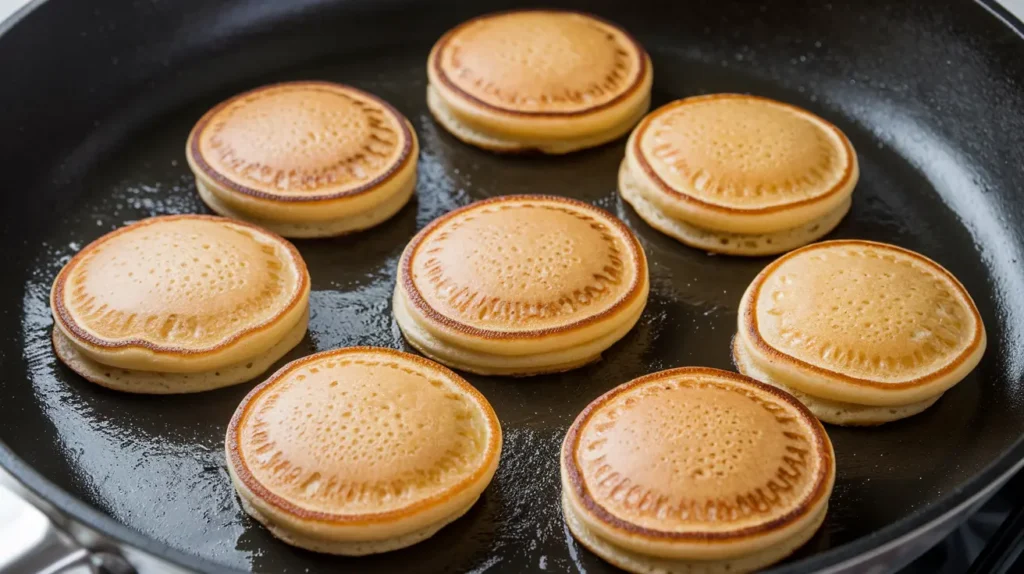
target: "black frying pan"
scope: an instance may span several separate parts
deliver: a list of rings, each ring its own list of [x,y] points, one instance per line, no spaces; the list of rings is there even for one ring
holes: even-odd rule
[[[501,157],[462,145],[437,127],[424,108],[425,62],[430,46],[447,28],[475,14],[510,7],[511,1],[439,4],[402,1],[212,2],[208,1],[50,0],[27,12],[0,36],[0,154],[4,169],[0,214],[4,250],[0,322],[0,464],[66,515],[115,540],[198,570],[329,571],[610,571],[568,536],[559,512],[557,449],[566,428],[584,405],[607,389],[647,372],[686,364],[730,368],[729,349],[739,295],[767,260],[712,257],[679,244],[646,226],[614,193],[623,141],[564,157]],[[309,336],[286,359],[338,346],[375,345],[407,349],[389,313],[395,265],[404,244],[429,220],[476,199],[503,194],[544,193],[574,196],[615,212],[637,232],[651,261],[651,302],[635,330],[592,366],[565,374],[520,380],[469,376],[502,418],[506,444],[497,478],[469,514],[426,542],[398,552],[355,560],[321,556],[282,545],[241,511],[225,471],[222,443],[229,417],[251,384],[193,396],[157,397],[118,394],[87,383],[59,364],[50,349],[47,293],[57,269],[82,245],[127,222],[161,213],[204,212],[182,154],[187,133],[204,110],[229,95],[263,83],[300,78],[335,80],[361,87],[389,100],[412,120],[422,143],[417,199],[384,226],[343,239],[297,242],[313,275]],[[759,5],[739,1],[631,2],[571,3],[624,25],[649,49],[655,68],[654,105],[692,94],[726,91],[752,92],[805,106],[842,127],[858,150],[862,173],[850,215],[831,236],[891,241],[940,261],[962,280],[981,308],[991,345],[979,368],[931,409],[913,418],[874,429],[829,428],[838,458],[838,479],[825,527],[779,571],[880,564],[893,569],[921,551],[1022,461],[1024,421],[1024,191],[1024,39],[983,5],[969,2],[777,1]]]

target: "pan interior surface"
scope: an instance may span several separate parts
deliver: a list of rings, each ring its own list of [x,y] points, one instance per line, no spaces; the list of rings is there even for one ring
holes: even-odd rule
[[[425,107],[426,55],[439,34],[465,18],[510,4],[441,7],[413,2],[206,3],[196,0],[143,6],[110,0],[91,3],[49,0],[0,39],[0,54],[29,54],[0,62],[10,86],[0,96],[0,146],[8,171],[0,212],[4,249],[0,400],[0,441],[52,483],[147,538],[202,560],[204,568],[286,572],[613,571],[570,538],[560,515],[557,453],[565,430],[584,406],[607,389],[649,372],[688,364],[732,369],[729,350],[740,295],[769,258],[712,257],[655,232],[618,198],[615,187],[624,141],[563,157],[498,156],[462,145],[435,124]],[[479,198],[534,192],[578,198],[612,211],[637,233],[649,258],[652,293],[639,325],[595,364],[569,373],[524,379],[466,376],[492,403],[504,428],[505,444],[499,471],[477,506],[428,541],[397,552],[356,559],[322,556],[285,546],[242,512],[225,470],[223,438],[231,413],[256,382],[196,395],[156,397],[115,393],[88,383],[57,362],[50,345],[49,289],[56,272],[80,248],[106,232],[147,216],[208,211],[199,199],[183,153],[188,131],[204,111],[225,97],[266,82],[315,78],[348,83],[384,98],[408,117],[419,135],[421,150],[416,198],[389,222],[363,233],[336,239],[295,241],[312,274],[310,333],[282,362],[339,346],[374,345],[409,351],[390,313],[395,268],[403,247],[429,220]],[[1024,151],[1024,63],[1017,57],[1024,42],[980,6],[966,3],[919,6],[879,2],[776,2],[763,5],[718,0],[688,3],[587,3],[585,9],[624,25],[649,50],[655,70],[654,105],[703,92],[750,92],[803,106],[843,128],[858,152],[861,171],[851,213],[828,238],[860,238],[894,243],[930,256],[956,275],[975,298],[988,331],[989,349],[977,370],[923,414],[875,429],[827,428],[837,455],[838,478],[824,527],[782,569],[807,570],[867,549],[913,528],[980,488],[979,473],[1010,467],[1024,428],[1024,332],[1024,198],[1018,188]]]

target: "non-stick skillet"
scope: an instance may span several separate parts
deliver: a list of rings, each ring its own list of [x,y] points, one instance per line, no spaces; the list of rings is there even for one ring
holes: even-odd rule
[[[21,13],[0,36],[0,224],[3,252],[0,280],[0,464],[52,510],[74,521],[80,543],[127,554],[137,567],[150,569],[142,554],[194,570],[434,572],[610,571],[568,536],[559,513],[556,451],[565,429],[584,405],[605,390],[649,371],[683,365],[730,367],[729,344],[741,291],[767,260],[709,257],[654,232],[617,198],[614,185],[623,142],[564,157],[500,157],[464,146],[436,127],[424,108],[425,56],[442,31],[473,14],[512,7],[507,1],[433,3],[390,0],[211,1],[207,0],[49,0]],[[395,265],[403,245],[429,220],[455,207],[489,196],[530,192],[574,196],[613,211],[638,233],[651,262],[652,294],[640,324],[596,365],[565,374],[521,380],[469,376],[494,405],[504,426],[506,444],[497,478],[471,512],[427,542],[399,552],[359,559],[325,557],[284,546],[242,513],[227,478],[221,446],[228,418],[251,384],[193,396],[149,397],[111,393],[82,380],[56,362],[50,347],[49,285],[60,266],[85,243],[127,222],[156,214],[203,211],[183,156],[185,135],[207,106],[263,82],[312,77],[349,83],[383,96],[411,118],[423,144],[416,201],[380,228],[342,239],[297,242],[313,274],[310,335],[287,359],[323,349],[358,344],[406,348],[389,314]],[[838,482],[824,529],[778,571],[892,569],[906,562],[942,535],[1023,462],[1024,405],[1024,38],[983,3],[784,0],[762,3],[730,1],[633,2],[550,2],[593,12],[624,25],[647,47],[654,61],[656,105],[690,94],[724,91],[752,92],[802,105],[841,126],[858,150],[862,172],[851,214],[832,235],[890,241],[935,258],[962,279],[982,310],[991,346],[979,368],[928,412],[877,429],[829,429],[838,457]]]

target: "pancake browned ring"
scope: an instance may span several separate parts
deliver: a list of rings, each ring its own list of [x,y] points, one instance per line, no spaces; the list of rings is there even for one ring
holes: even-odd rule
[[[800,402],[783,392],[738,374],[706,368],[679,368],[648,375],[615,388],[591,403],[577,418],[567,433],[560,455],[567,520],[576,537],[601,556],[632,571],[690,572],[702,565],[711,570],[747,571],[765,566],[791,552],[810,537],[821,523],[835,476],[832,446],[820,423]]]
[[[501,448],[501,427],[487,400],[460,376],[429,360],[390,349],[356,346],[319,353],[290,363],[248,394],[232,417],[225,443],[229,471],[246,511],[284,541],[303,548],[335,554],[358,555],[388,551],[419,542],[466,512],[488,485],[496,469]]]
[[[501,197],[478,202],[440,217],[415,236],[402,255],[394,300],[394,313],[407,340],[425,354],[448,365],[478,373],[523,375],[572,369],[598,359],[600,353],[628,332],[643,311],[649,287],[646,259],[637,239],[621,222],[603,210],[581,202],[559,197],[526,195]]]
[[[134,392],[191,392],[233,384],[254,378],[299,342],[306,330],[310,281],[306,267],[297,250],[288,241],[250,224],[206,215],[180,215],[145,219],[105,235],[82,249],[57,275],[50,295],[55,325],[54,339],[60,358],[86,378]]]
[[[205,203],[219,214],[250,221],[289,237],[315,237],[341,235],[376,225],[394,215],[410,198],[415,188],[418,141],[407,119],[381,98],[349,86],[327,82],[302,81],[264,86],[226,100],[206,113],[193,128],[186,146],[186,157],[196,177],[198,190]]]
[[[920,412],[975,368],[987,345],[983,322],[971,297],[952,274],[925,256],[893,245],[861,240],[837,240],[810,245],[785,255],[767,266],[751,283],[741,301],[735,351],[738,367],[775,385],[794,390],[827,403],[848,403],[860,411],[876,406],[862,424],[876,424]],[[822,416],[823,420],[843,425],[845,416]]]
[[[440,125],[467,143],[495,151],[537,150],[546,153],[558,154],[595,146],[620,137],[633,127],[649,106],[652,76],[650,60],[645,51],[630,35],[613,24],[587,14],[554,10],[519,10],[476,17],[450,30],[435,45],[428,59],[428,105]]]
[[[806,110],[762,97],[739,94],[713,94],[676,100],[648,114],[631,134],[619,177],[620,194],[650,225],[688,245],[716,253],[754,256],[780,253],[818,239],[832,230],[849,211],[850,198],[859,176],[857,157],[848,139],[837,127]]]

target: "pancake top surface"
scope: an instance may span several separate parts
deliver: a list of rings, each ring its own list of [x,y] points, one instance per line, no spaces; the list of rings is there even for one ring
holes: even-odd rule
[[[835,469],[828,439],[819,423],[793,397],[742,376],[712,368],[680,368],[649,375],[620,386],[591,403],[570,429],[563,454],[572,486],[588,515],[607,525],[635,535],[664,540],[727,540],[785,526],[822,504]]]
[[[64,267],[55,283],[54,302],[57,319],[77,339],[103,347],[139,346],[159,351],[189,354],[213,351],[276,320],[296,305],[309,287],[306,266],[293,246],[280,238],[251,225],[217,217],[198,215],[152,217],[112,232],[87,246]]]
[[[413,136],[404,118],[391,106],[374,96],[351,87],[324,82],[296,82],[265,86],[229,99],[208,112],[193,129],[188,147],[189,161],[207,177],[224,187],[248,195],[278,201],[310,201],[345,197],[372,189],[391,176],[405,164],[411,153]]]
[[[820,242],[779,258],[762,272],[751,287],[745,321],[755,343],[832,375],[849,379],[886,383],[904,383],[924,380],[960,362],[977,350],[984,338],[983,326],[975,305],[960,283],[940,265],[918,254],[893,246],[861,240]]]
[[[687,98],[670,103],[651,113],[638,127],[631,151],[661,191],[678,200],[698,203],[710,208],[750,213],[767,212],[812,202],[837,193],[853,191],[851,185],[856,159],[852,147],[839,130],[824,120],[800,108],[756,96],[718,94]]]
[[[412,303],[431,319],[466,333],[495,338],[540,336],[570,329],[614,313],[640,292],[647,273],[646,261],[637,239],[622,223],[603,210],[575,200],[546,196],[506,196],[478,202],[443,216],[422,231],[409,245],[402,261],[403,286]]]
[[[325,352],[292,362],[249,394],[234,416],[228,435],[228,448],[237,472],[254,494],[297,516],[334,521],[382,520],[412,513],[421,508],[441,504],[454,493],[478,481],[487,468],[492,467],[500,449],[500,427],[486,399],[454,373],[422,358],[388,349],[358,347]]]
[[[568,115],[585,113],[613,105],[639,85],[647,72],[646,53],[625,31],[608,23],[580,13],[555,11],[517,11],[480,17],[456,27],[438,42],[430,66],[445,85],[476,104],[493,110],[531,115]]]

